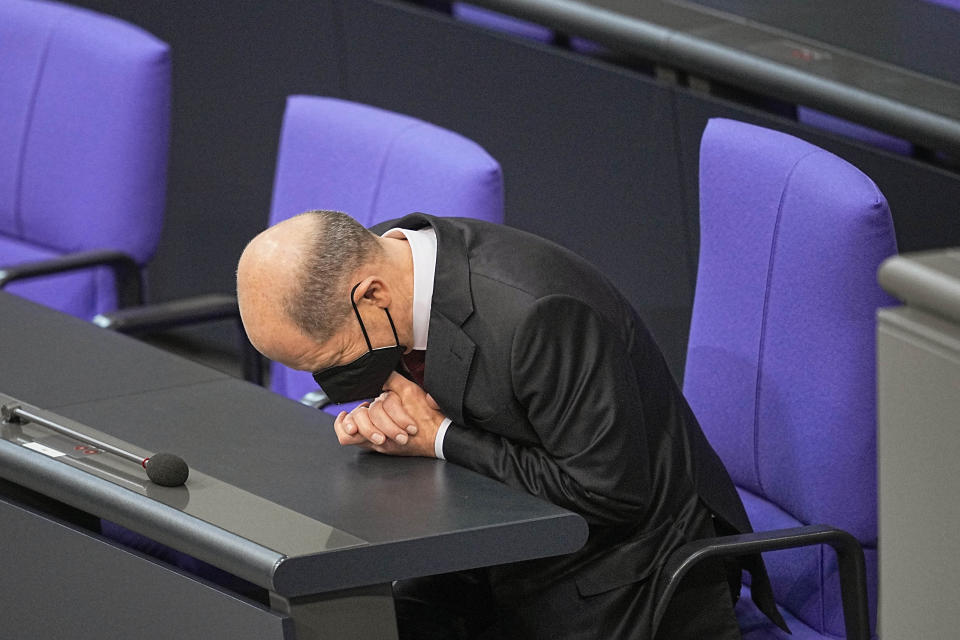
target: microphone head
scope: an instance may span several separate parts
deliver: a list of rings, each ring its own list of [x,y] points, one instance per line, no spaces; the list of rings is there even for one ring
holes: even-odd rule
[[[189,475],[189,469],[185,461],[177,455],[169,453],[156,453],[145,462],[145,467],[148,478],[156,484],[169,487],[183,486]]]

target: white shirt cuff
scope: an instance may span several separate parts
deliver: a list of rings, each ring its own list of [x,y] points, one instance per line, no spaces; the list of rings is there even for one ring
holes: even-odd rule
[[[436,458],[443,460],[445,460],[443,453],[443,441],[448,428],[452,423],[451,418],[444,418],[438,429],[435,440],[434,450]]]

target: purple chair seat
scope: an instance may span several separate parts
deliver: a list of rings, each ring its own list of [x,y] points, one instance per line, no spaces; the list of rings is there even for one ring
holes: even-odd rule
[[[897,251],[888,204],[872,181],[844,160],[790,135],[728,120],[711,119],[703,135],[700,160],[700,256],[684,383],[685,393],[706,434],[733,477],[756,531],[814,524],[832,525],[853,534],[865,549],[871,615],[875,620],[876,572],[875,310],[893,302],[876,284],[876,271],[882,260]],[[814,547],[763,554],[779,604],[803,638],[843,637],[844,631],[836,558],[827,548]],[[786,637],[758,616],[746,621],[751,639]]]
[[[778,597],[791,604],[780,608],[785,617],[792,617],[798,624],[788,623],[795,636],[802,627],[812,633],[811,638],[821,639],[832,634],[819,632],[815,629],[835,629],[839,637],[843,637],[844,620],[839,602],[840,586],[835,555],[829,547],[803,547],[764,554],[765,562],[771,576],[775,576],[775,587]],[[755,528],[759,530],[774,530],[801,526],[809,523],[801,521],[771,501],[740,488],[738,491]],[[744,603],[742,612],[751,612],[741,624],[743,630],[752,629],[756,639],[780,636],[781,631],[769,623],[763,614]],[[877,557],[876,539],[864,548],[867,576],[872,578],[868,585],[868,599],[874,612],[877,599]]]
[[[417,210],[441,216],[471,217],[498,223],[504,220],[501,166],[482,148],[463,136],[415,118],[361,104],[331,98],[295,95],[288,99],[281,135],[269,225],[310,209],[332,209],[347,212],[367,227]],[[298,372],[273,362],[271,366],[271,390],[296,400],[318,388],[309,372]],[[336,414],[343,407],[332,405],[326,411]]]
[[[12,267],[37,258],[46,259],[82,251],[110,249],[126,252],[141,267],[151,258],[159,239],[164,206],[170,97],[170,58],[168,46],[140,29],[116,19],[62,4],[32,0],[4,0],[0,5],[0,221],[0,267]],[[86,271],[64,276],[16,281],[10,291],[77,316],[89,318],[97,312],[114,308],[116,299],[109,271]]]
[[[783,617],[793,634],[788,634],[776,627],[771,625],[765,615],[758,610],[752,599],[751,591],[749,586],[743,585],[740,599],[737,604],[735,611],[740,627],[743,640],[822,640],[826,637],[812,628],[786,610],[782,610]]]

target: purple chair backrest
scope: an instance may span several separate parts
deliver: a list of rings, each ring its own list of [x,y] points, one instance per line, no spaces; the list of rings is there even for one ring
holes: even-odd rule
[[[159,241],[164,207],[170,104],[170,56],[168,46],[140,29],[116,19],[66,5],[32,0],[5,0],[0,3],[0,245],[0,264],[10,265],[76,251],[106,248],[126,251],[142,265],[151,257]],[[10,285],[10,291],[86,318],[113,307],[113,286],[108,274],[75,273],[70,275]],[[69,291],[71,285],[86,292]]]
[[[876,270],[883,259],[897,251],[888,204],[872,181],[844,160],[792,136],[730,120],[711,119],[703,135],[700,159],[700,257],[683,392],[738,486],[755,529],[762,530],[815,523],[830,524],[851,532],[865,545],[874,601],[876,585],[875,311],[892,302],[876,283]],[[843,622],[833,558],[816,548],[767,554],[768,567],[781,605],[817,631],[843,636]]]
[[[802,106],[797,106],[797,121],[822,130],[828,131],[903,155],[911,155],[914,149],[913,144],[908,140],[894,136],[818,110]]]
[[[504,217],[502,176],[499,164],[477,144],[455,133],[411,117],[339,99],[309,96],[291,96],[287,103],[280,142],[270,218],[271,225],[309,209],[332,209],[346,212],[367,226],[418,211],[444,216],[470,217],[500,223]],[[271,389],[295,400],[318,388],[308,372],[296,372],[273,362],[271,369]]]
[[[463,2],[452,2],[450,10],[452,15],[455,19],[500,32],[507,33],[519,37],[545,43],[551,43],[554,39],[555,35],[552,29],[536,23],[518,19],[508,15]]]

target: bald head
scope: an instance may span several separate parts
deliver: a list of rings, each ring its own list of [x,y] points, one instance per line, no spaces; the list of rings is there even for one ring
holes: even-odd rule
[[[362,265],[378,259],[382,252],[378,238],[346,214],[330,211],[311,211],[280,222],[261,233],[248,244],[240,258],[237,271],[237,293],[242,321],[252,344],[267,357],[285,363],[293,363],[309,342],[325,342],[352,313],[349,301],[349,282]]]
[[[252,239],[241,255],[237,271],[237,296],[242,320],[251,341],[262,353],[271,335],[282,329],[300,331],[285,309],[289,298],[301,277],[305,255],[309,245],[308,239],[316,232],[317,221],[305,216],[296,216],[267,229]]]

